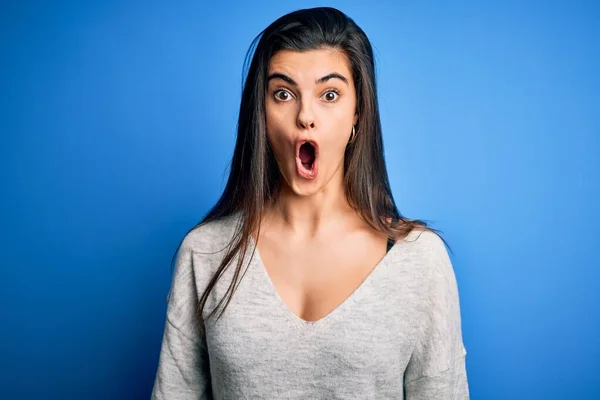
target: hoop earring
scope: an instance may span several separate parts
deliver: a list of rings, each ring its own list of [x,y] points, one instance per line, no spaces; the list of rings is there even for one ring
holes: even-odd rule
[[[352,129],[352,133],[350,139],[348,143],[349,144],[353,143],[354,139],[355,141],[356,134],[355,130],[355,126],[353,124]]]

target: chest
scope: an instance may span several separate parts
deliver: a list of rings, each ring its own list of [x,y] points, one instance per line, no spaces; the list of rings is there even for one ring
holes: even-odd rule
[[[350,239],[342,242],[324,245],[290,245],[279,240],[264,240],[258,248],[258,267],[264,270],[273,290],[292,314],[304,321],[317,321],[327,316],[348,299],[377,267],[387,254],[387,239],[380,236],[372,236]]]
[[[315,322],[304,321],[294,317],[276,297],[255,257],[222,318],[207,325],[207,344],[210,357],[211,370],[216,372],[215,379],[230,390],[243,387],[246,393],[229,393],[231,398],[240,398],[251,393],[257,397],[269,397],[262,386],[249,388],[249,382],[285,382],[285,396],[297,389],[306,398],[307,391],[314,386],[314,398],[322,397],[322,393],[340,393],[347,388],[351,392],[345,393],[339,398],[398,398],[397,393],[386,397],[385,390],[399,390],[401,379],[414,347],[419,328],[418,308],[412,288],[404,283],[404,273],[389,259],[372,272],[355,292],[331,313]],[[368,397],[367,393],[380,393],[380,397]],[[312,382],[313,386],[307,388],[307,382]]]

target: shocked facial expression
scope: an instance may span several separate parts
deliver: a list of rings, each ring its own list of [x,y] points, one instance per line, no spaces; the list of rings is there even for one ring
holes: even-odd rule
[[[286,182],[294,192],[300,195],[309,195],[318,191],[334,178],[343,175],[344,154],[354,125],[357,121],[355,89],[348,58],[342,51],[331,49],[321,49],[302,52],[281,50],[272,57],[269,63],[266,98],[267,135],[281,174]]]

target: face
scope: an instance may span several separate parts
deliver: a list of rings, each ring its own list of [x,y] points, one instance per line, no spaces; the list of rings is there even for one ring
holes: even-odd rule
[[[269,62],[266,102],[267,135],[282,176],[291,189],[298,195],[308,195],[316,193],[327,185],[334,177],[336,182],[342,182],[345,150],[352,131],[352,126],[357,123],[356,102],[355,90],[347,56],[341,51],[329,49],[300,52],[282,50],[276,53]]]

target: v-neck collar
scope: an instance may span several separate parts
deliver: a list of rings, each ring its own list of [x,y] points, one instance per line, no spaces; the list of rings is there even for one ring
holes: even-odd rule
[[[377,274],[389,264],[395,251],[400,246],[398,241],[392,247],[379,261],[355,290],[330,312],[316,321],[308,321],[295,314],[283,300],[279,294],[272,280],[267,271],[253,237],[250,235],[249,240],[253,266],[258,269],[272,296],[284,315],[294,324],[299,328],[304,328],[308,329],[328,324],[337,318],[347,310],[351,305],[357,301],[360,294],[364,291],[367,286],[371,285]]]

